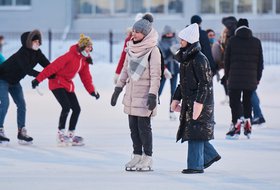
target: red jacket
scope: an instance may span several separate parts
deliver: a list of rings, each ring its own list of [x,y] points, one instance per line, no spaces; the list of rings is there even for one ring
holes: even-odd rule
[[[86,61],[86,57],[83,56],[78,50],[78,44],[71,46],[69,51],[63,55],[59,57],[53,62],[46,67],[36,78],[39,82],[40,82],[52,75],[55,74],[55,78],[53,79],[49,79],[49,89],[52,90],[60,88],[64,88],[65,89],[69,92],[74,92],[74,85],[72,80],[78,72],[82,82],[86,89],[90,94],[95,91],[95,90],[94,86],[92,82],[92,78],[89,69],[89,65]]]
[[[123,67],[126,56],[125,48],[127,47],[127,42],[130,41],[130,40],[132,36],[130,34],[125,40],[123,50],[121,54],[121,56],[119,60],[119,62],[117,66],[116,71],[115,73],[118,74],[120,74]]]

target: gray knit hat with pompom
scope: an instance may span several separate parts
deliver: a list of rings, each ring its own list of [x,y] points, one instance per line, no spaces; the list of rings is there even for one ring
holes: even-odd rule
[[[149,13],[145,14],[142,18],[143,19],[138,20],[133,26],[133,30],[137,31],[135,32],[139,32],[141,33],[145,36],[147,36],[150,32],[152,29],[153,16],[150,14]]]

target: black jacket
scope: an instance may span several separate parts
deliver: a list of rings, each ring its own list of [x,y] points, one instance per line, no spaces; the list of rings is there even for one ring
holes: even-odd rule
[[[262,77],[263,65],[263,57],[262,48],[260,40],[252,36],[252,32],[247,26],[242,26],[236,29],[235,36],[229,39],[228,44],[226,48],[225,55],[225,76],[228,81],[228,89],[254,90],[257,88],[258,83]]]
[[[14,84],[19,83],[21,79],[22,79],[27,75],[33,76],[36,77],[39,73],[39,72],[33,69],[38,63],[43,67],[45,67],[50,63],[48,60],[41,51],[40,49],[36,51],[32,49],[31,45],[32,43],[31,39],[35,35],[40,35],[40,42],[41,40],[41,35],[39,31],[35,30],[31,32],[26,32],[21,35],[21,40],[22,46],[19,50],[0,65],[0,80],[4,80],[8,82],[10,84]]]
[[[201,51],[207,58],[210,64],[210,67],[213,74],[214,75],[216,74],[218,67],[213,58],[210,44],[206,31],[202,30],[199,26],[199,36],[200,34],[199,40],[201,47]]]
[[[214,130],[214,109],[213,92],[212,75],[209,63],[205,55],[201,53],[200,49],[201,49],[199,42],[193,44],[187,48],[181,48],[179,52],[177,53],[176,58],[180,63],[180,82],[173,97],[173,100],[182,100],[182,105],[180,116],[180,124],[179,129],[177,135],[177,141],[181,140],[183,142],[189,140],[209,140],[214,138],[213,132]],[[192,120],[193,107],[194,101],[203,104],[203,108],[201,113],[197,120]]]

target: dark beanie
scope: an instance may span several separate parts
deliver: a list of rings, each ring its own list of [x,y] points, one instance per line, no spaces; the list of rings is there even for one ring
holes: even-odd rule
[[[241,18],[238,20],[237,27],[237,28],[243,26],[249,27],[248,20],[244,18],[245,19]]]
[[[40,36],[37,34],[32,37],[31,41],[40,40]]]
[[[198,15],[193,15],[191,18],[191,24],[195,23],[200,24],[201,24],[202,20],[202,18]]]

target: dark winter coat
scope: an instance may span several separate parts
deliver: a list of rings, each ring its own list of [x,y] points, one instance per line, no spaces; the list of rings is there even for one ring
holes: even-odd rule
[[[92,77],[90,73],[89,67],[89,63],[86,62],[86,57],[83,56],[78,50],[78,45],[76,44],[72,46],[71,45],[70,51],[66,53],[63,55],[59,57],[41,72],[36,78],[39,82],[40,82],[49,77],[55,74],[55,78],[49,80],[49,89],[52,90],[60,88],[64,88],[65,89],[69,92],[74,92],[75,88],[74,87],[73,79],[77,73],[78,73],[84,86],[89,93],[95,92],[95,90],[94,86],[92,82]]]
[[[251,90],[255,90],[262,76],[263,64],[263,59],[262,48],[260,40],[252,36],[251,30],[245,26],[237,28],[235,36],[229,39],[225,54],[225,76],[228,81],[228,89],[236,89]]]
[[[212,75],[209,63],[205,55],[201,53],[200,49],[201,49],[199,42],[193,44],[187,48],[181,48],[177,55],[176,54],[176,58],[180,63],[180,83],[177,88],[173,98],[173,100],[182,100],[181,110],[180,117],[180,124],[179,129],[177,135],[177,141],[181,140],[182,142],[190,140],[209,140],[214,138],[213,131],[214,133],[214,109],[213,92]],[[197,120],[192,120],[193,107],[194,101],[203,104],[203,108],[201,113]]]
[[[213,58],[210,44],[206,31],[202,30],[199,26],[199,40],[201,47],[201,51],[207,58],[210,64],[211,72],[212,70],[213,75],[215,74],[217,70],[217,66],[216,63],[215,63]]]
[[[163,36],[159,43],[158,47],[159,47],[162,53],[164,59],[164,63],[169,71],[173,74],[171,75],[177,75],[179,72],[179,64],[174,58],[174,56],[170,48],[175,45],[179,43],[178,42],[175,37],[176,36],[169,38],[171,37],[165,37]]]
[[[32,40],[31,40],[33,36],[38,35],[40,36],[40,42],[41,40],[41,35],[39,31],[35,30],[31,32],[26,32],[21,35],[21,40],[22,46],[19,50],[0,65],[0,80],[4,80],[8,82],[10,84],[16,84],[27,75],[29,75],[35,77],[39,74],[39,72],[33,69],[38,63],[43,67],[45,67],[50,63],[48,60],[41,51],[40,49],[36,51],[32,49]]]

